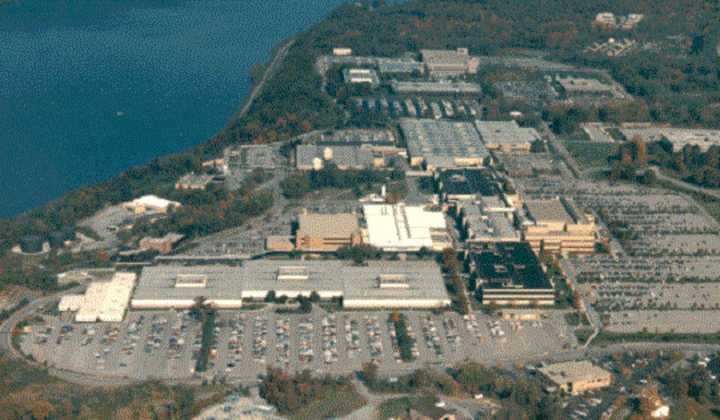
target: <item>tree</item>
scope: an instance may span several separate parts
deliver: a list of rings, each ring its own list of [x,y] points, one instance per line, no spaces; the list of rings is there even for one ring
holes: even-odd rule
[[[321,300],[320,296],[317,291],[312,291],[310,295],[309,299],[311,302],[316,303],[320,301]]]
[[[296,173],[288,176],[286,179],[282,181],[280,185],[283,195],[290,199],[295,199],[302,198],[305,194],[311,190],[311,184],[309,179],[304,173]]]
[[[299,308],[302,313],[307,313],[311,312],[312,308],[312,303],[309,298],[306,297],[302,295],[297,296],[297,301],[299,304]]]
[[[265,302],[271,303],[276,301],[276,293],[274,290],[270,290],[266,295],[266,296],[264,299]]]
[[[197,296],[193,301],[193,306],[191,307],[189,315],[194,319],[201,319],[203,312],[207,309],[206,298],[203,296]]]
[[[378,376],[378,367],[376,363],[370,362],[365,362],[362,366],[361,376],[363,380],[367,383],[370,388],[377,382]]]
[[[547,151],[546,146],[544,141],[540,139],[536,139],[531,143],[530,150],[531,153],[543,153]]]

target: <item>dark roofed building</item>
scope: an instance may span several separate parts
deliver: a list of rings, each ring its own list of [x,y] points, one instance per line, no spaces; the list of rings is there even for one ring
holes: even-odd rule
[[[444,199],[449,201],[472,200],[480,196],[484,197],[497,196],[500,192],[496,179],[492,172],[486,169],[449,169],[441,171],[437,176],[439,187]]]
[[[527,242],[506,242],[502,243],[484,243],[473,247],[470,254],[471,269],[484,304],[493,303],[500,305],[554,305],[555,295],[553,286],[547,277],[538,259]]]

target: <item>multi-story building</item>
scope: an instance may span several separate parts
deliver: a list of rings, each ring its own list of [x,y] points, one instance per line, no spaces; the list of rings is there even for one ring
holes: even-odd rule
[[[345,246],[356,245],[360,244],[362,239],[357,215],[348,213],[342,214],[301,214],[298,218],[298,228],[295,235],[296,249],[300,251],[313,252],[334,252]]]
[[[476,74],[479,64],[479,60],[469,55],[468,48],[458,48],[454,50],[421,49],[421,54],[423,63],[429,72],[434,75],[447,76],[455,76],[465,74]]]
[[[595,253],[595,246],[598,241],[598,228],[592,215],[584,213],[571,201],[563,197],[551,199],[531,199],[524,202],[525,213],[522,217],[523,239],[529,242],[533,250],[538,254],[543,250],[550,253],[567,255],[590,254]]]
[[[475,283],[476,291],[484,304],[549,306],[555,304],[555,293],[553,285],[547,277],[537,257],[526,242],[504,242],[502,243],[480,243],[472,246],[468,255],[472,276]]]

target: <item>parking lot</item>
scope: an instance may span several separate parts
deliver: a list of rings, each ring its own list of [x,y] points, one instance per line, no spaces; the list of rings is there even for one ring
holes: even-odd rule
[[[283,314],[265,310],[259,312],[241,311],[222,311],[218,314],[208,370],[209,376],[224,376],[231,380],[252,380],[268,366],[278,366],[290,371],[307,369],[320,373],[347,373],[361,368],[363,362],[375,360],[384,372],[392,374],[434,363],[452,363],[469,358],[490,364],[529,357],[539,357],[577,345],[571,330],[560,313],[552,313],[542,321],[507,321],[479,313],[464,317],[454,312],[435,313],[423,311],[403,311],[408,321],[410,335],[416,340],[413,352],[415,360],[411,362],[402,361],[387,311],[357,312],[327,312],[317,308],[308,314]],[[130,313],[122,324],[75,324],[66,314],[59,317],[44,316],[46,323],[33,325],[32,332],[22,337],[21,348],[37,360],[59,368],[80,372],[139,379],[164,378],[180,379],[192,377],[201,342],[200,323],[190,317],[187,311],[142,311]]]

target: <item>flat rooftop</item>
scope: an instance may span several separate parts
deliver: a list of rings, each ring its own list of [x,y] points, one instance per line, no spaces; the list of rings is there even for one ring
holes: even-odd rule
[[[532,219],[538,223],[563,223],[570,224],[575,223],[575,218],[569,213],[567,208],[560,199],[541,199],[537,200],[528,200],[524,202],[529,215]]]
[[[584,360],[580,361],[571,361],[553,364],[537,369],[552,381],[557,384],[563,384],[571,382],[590,381],[600,378],[610,376],[609,372],[595,365],[589,361]]]
[[[547,278],[538,259],[527,242],[502,242],[504,243],[483,244],[472,247],[471,258],[480,279],[485,282],[482,288],[491,289],[552,289],[552,285]]]
[[[349,213],[327,214],[314,214],[300,214],[298,217],[299,231],[306,235],[317,237],[345,237],[349,238],[352,234],[358,231],[359,227],[358,215]]]
[[[502,145],[515,145],[530,144],[541,137],[538,132],[533,128],[519,126],[515,120],[509,121],[476,121],[475,123],[481,137],[485,144]]]
[[[349,261],[337,260],[267,260],[248,260],[241,266],[205,265],[188,266],[170,265],[144,267],[133,300],[190,300],[200,296],[207,299],[232,300],[241,299],[247,292],[264,294],[268,291],[297,291],[338,292],[346,298],[363,298],[368,297],[394,299],[447,299],[447,294],[439,266],[433,261],[369,261],[364,265],[358,266]],[[177,287],[178,278],[184,279],[190,276],[202,276],[206,281],[204,287]],[[389,277],[404,279],[407,287],[380,287],[380,279]]]
[[[394,146],[396,142],[396,138],[392,131],[388,130],[374,129],[347,129],[345,130],[316,131],[303,136],[303,142],[321,145],[345,145],[368,146]]]
[[[441,190],[445,193],[451,195],[468,195],[495,196],[500,193],[496,180],[492,172],[486,169],[448,169],[440,172],[438,179],[441,184]]]
[[[331,145],[326,146],[313,144],[303,144],[296,147],[296,165],[298,168],[309,167],[313,167],[315,159],[332,162],[341,167],[362,168],[373,166],[373,155],[370,150],[353,145]],[[330,159],[326,159],[329,155]]]
[[[608,93],[612,92],[612,86],[603,83],[596,79],[584,78],[580,78],[569,76],[565,77],[557,76],[556,79],[566,92],[571,93]]]
[[[479,84],[470,82],[452,82],[448,81],[436,82],[397,81],[396,81],[391,81],[392,90],[398,93],[432,93],[447,94],[451,93],[466,94],[482,94],[482,89]]]
[[[400,127],[406,139],[408,151],[411,157],[420,156],[427,158],[443,158],[478,158],[483,159],[489,156],[489,152],[483,144],[477,131],[472,123],[466,122],[440,121],[432,119],[400,119]]]
[[[447,234],[447,227],[444,213],[436,211],[429,211],[420,206],[407,206],[403,204],[392,205],[380,204],[363,205],[363,211],[368,227],[368,240],[371,245],[385,249],[419,249],[424,247],[432,248],[435,236]]]

